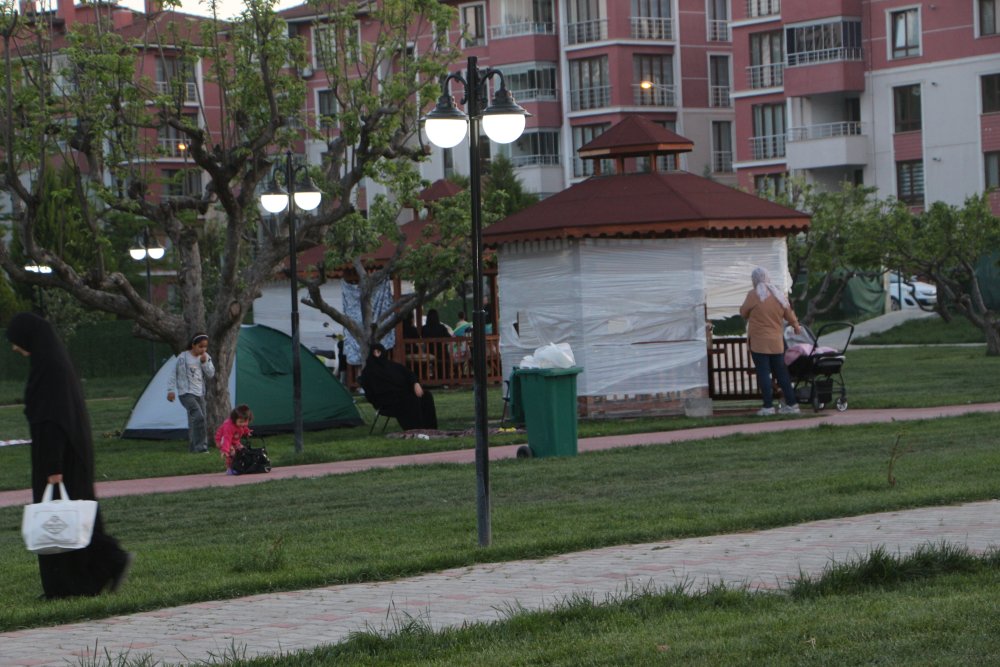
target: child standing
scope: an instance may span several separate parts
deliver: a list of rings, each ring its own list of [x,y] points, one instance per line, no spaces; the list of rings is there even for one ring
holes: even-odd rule
[[[233,460],[236,453],[243,448],[241,441],[242,437],[251,435],[249,425],[253,417],[252,412],[248,406],[244,404],[233,409],[228,419],[218,428],[215,434],[215,442],[226,465],[226,475],[239,474],[233,470]]]
[[[206,416],[205,385],[205,377],[215,377],[215,368],[207,351],[209,338],[206,334],[198,333],[191,338],[188,350],[178,355],[174,372],[168,380],[167,399],[172,402],[177,397],[187,412],[189,431],[189,451],[196,453],[203,453],[208,451]]]

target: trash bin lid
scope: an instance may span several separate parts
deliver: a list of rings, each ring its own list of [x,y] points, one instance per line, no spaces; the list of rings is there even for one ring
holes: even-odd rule
[[[544,375],[548,376],[565,375],[573,375],[581,373],[584,369],[580,367],[575,366],[567,368],[521,368],[515,367],[513,371],[515,375]]]

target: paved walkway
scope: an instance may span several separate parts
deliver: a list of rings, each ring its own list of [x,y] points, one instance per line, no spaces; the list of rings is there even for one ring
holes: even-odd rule
[[[821,521],[763,531],[605,548],[538,559],[464,567],[395,581],[345,585],[208,602],[57,627],[0,633],[0,665],[5,667],[73,665],[97,652],[98,658],[148,655],[160,665],[205,664],[235,651],[248,656],[303,650],[344,640],[353,630],[391,630],[398,621],[417,616],[435,628],[503,618],[509,608],[542,609],[579,594],[599,599],[644,587],[667,589],[684,583],[696,591],[718,582],[760,589],[779,588],[802,573],[819,574],[828,564],[860,557],[879,545],[893,553],[906,553],[921,545],[944,542],[963,544],[976,553],[1000,544],[1000,502],[991,501],[952,506],[883,513]],[[790,420],[764,420],[748,424],[619,437],[586,439],[579,442],[581,451],[747,433],[812,427],[822,422],[844,424],[941,417],[980,411],[1000,412],[1000,403],[912,410],[825,412],[816,417]],[[471,450],[456,452],[277,469],[269,475],[229,478],[217,475],[106,483],[98,487],[101,496],[181,490],[210,484],[229,485],[282,477],[315,476],[379,466],[445,461],[472,461]],[[500,447],[490,455],[495,458],[514,456],[515,447]]]

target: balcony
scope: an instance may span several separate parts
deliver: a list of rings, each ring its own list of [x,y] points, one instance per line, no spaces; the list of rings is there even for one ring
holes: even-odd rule
[[[752,160],[767,160],[780,158],[784,158],[786,154],[786,134],[773,135],[755,136],[750,139],[752,156]]]
[[[711,42],[731,42],[729,20],[721,20],[713,19],[708,21],[708,40]]]
[[[186,82],[182,84],[184,91],[184,103],[193,103],[197,102],[197,84],[194,82]],[[164,81],[156,81],[156,93],[162,95],[169,94],[173,94],[173,89],[176,82]]]
[[[853,120],[789,128],[786,159],[791,168],[812,169],[866,164],[868,160],[869,142],[862,123]]]
[[[673,40],[672,30],[673,26],[673,20],[669,17],[661,17],[657,18],[649,17],[636,17],[630,17],[630,36],[632,39],[647,40]]]
[[[575,89],[570,91],[570,105],[572,111],[576,111],[607,107],[610,103],[611,85],[605,86],[596,86],[587,88]]]
[[[801,97],[846,91],[859,92],[865,90],[865,65],[863,59],[863,50],[859,48],[837,48],[818,51],[787,54],[788,65],[783,74],[785,93],[790,96]]]
[[[608,30],[607,19],[599,19],[589,21],[569,23],[566,26],[566,37],[568,45],[573,45],[601,41],[607,39]]]
[[[558,100],[558,91],[554,88],[547,87],[543,88],[520,88],[516,89],[511,86],[509,91],[518,102],[531,101],[551,101]]]
[[[722,108],[732,108],[731,89],[729,85],[711,85],[709,89],[710,96],[709,101],[711,107]]]
[[[863,61],[863,50],[859,47],[855,48],[839,47],[833,48],[795,53],[789,53],[786,57],[787,66],[790,67],[837,61]]]
[[[529,35],[551,35],[555,34],[555,24],[551,22],[526,21],[510,22],[490,27],[490,33],[491,39],[497,39]]]
[[[746,0],[746,18],[753,18],[777,16],[781,14],[781,4],[780,0]]]
[[[751,89],[757,89],[779,87],[783,86],[783,73],[784,67],[783,63],[774,63],[747,67],[748,84]]]
[[[547,154],[526,155],[522,154],[520,155],[512,155],[510,159],[514,167],[543,166],[557,166],[561,164],[561,160],[559,155]]]
[[[654,107],[676,107],[675,84],[655,84],[650,87],[645,87],[641,84],[633,84],[633,102],[635,106]]]

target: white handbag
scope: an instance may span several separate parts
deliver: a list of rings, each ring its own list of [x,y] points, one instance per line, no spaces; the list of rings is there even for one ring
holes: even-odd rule
[[[38,554],[52,554],[81,549],[89,545],[91,540],[98,506],[97,500],[71,500],[63,483],[59,481],[60,499],[53,500],[54,484],[48,483],[40,503],[25,505],[22,524],[22,534],[28,551]]]

